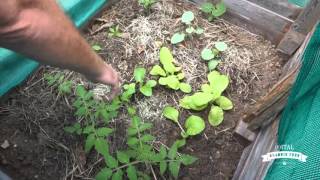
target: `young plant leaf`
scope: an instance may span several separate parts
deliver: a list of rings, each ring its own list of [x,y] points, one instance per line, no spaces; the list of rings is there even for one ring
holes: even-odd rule
[[[233,108],[233,104],[231,100],[228,98],[224,96],[221,96],[215,100],[215,103],[219,106],[224,110],[231,110]]]
[[[222,108],[213,105],[211,108],[211,109],[209,113],[208,119],[210,124],[213,126],[217,126],[221,124],[224,118],[224,116],[223,118],[224,114]]]
[[[181,18],[182,22],[186,24],[187,25],[191,24],[191,23],[194,19],[194,13],[191,11],[188,11],[184,12],[184,13]]]
[[[109,155],[105,155],[107,156],[103,156],[105,157],[105,161],[108,167],[110,168],[114,168],[118,167],[119,164],[117,160],[113,157]]]
[[[134,71],[134,77],[136,82],[143,83],[143,81],[145,77],[146,73],[146,69],[145,68],[137,67],[139,68],[135,68]]]
[[[117,158],[119,161],[120,162],[124,164],[131,162],[130,161],[130,157],[125,153],[121,151],[117,151]]]
[[[160,174],[163,175],[167,169],[167,162],[163,161],[161,161],[159,165],[160,167]]]
[[[146,82],[146,86],[153,87],[155,87],[157,85],[157,81],[153,80],[149,80]]]
[[[221,52],[226,50],[228,47],[228,45],[224,42],[215,42],[215,48],[220,51],[221,51]]]
[[[95,147],[96,151],[104,156],[108,156],[109,154],[109,146],[106,141],[105,139],[101,138],[97,138],[95,142]]]
[[[113,174],[112,179],[113,180],[122,180],[123,178],[123,171],[120,169],[116,171],[117,172]]]
[[[183,72],[179,73],[177,75],[178,80],[181,80],[185,78],[185,76]]]
[[[140,87],[140,92],[144,95],[148,97],[152,96],[152,88],[149,86],[145,85]]]
[[[202,84],[201,87],[201,91],[205,92],[206,93],[212,93],[212,89],[209,84]]]
[[[197,34],[200,35],[204,33],[204,29],[203,29],[199,27],[195,30],[196,35]]]
[[[173,74],[175,71],[176,73],[176,68],[173,63],[174,59],[172,54],[170,50],[166,47],[162,47],[160,50],[160,61],[163,66],[164,70],[168,73]]]
[[[215,92],[219,92],[220,94],[227,88],[229,84],[229,80],[228,76],[224,75],[222,75],[218,72],[217,71],[213,71],[208,74],[208,81],[210,82],[210,86],[213,90]]]
[[[127,171],[127,176],[129,180],[138,180],[137,172],[135,167],[131,165],[130,166],[129,165],[127,169],[126,173]]]
[[[162,85],[167,85],[168,83],[167,78],[163,77],[160,77],[158,81],[159,84]]]
[[[193,136],[196,135],[200,134],[204,129],[205,127],[205,123],[203,119],[201,117],[192,115],[193,116],[188,117],[185,124],[186,131],[187,135]]]
[[[168,75],[166,82],[167,82],[167,86],[171,88],[171,89],[178,90],[179,88],[179,84],[180,84],[179,80],[176,75],[170,75],[169,77]]]
[[[158,65],[156,65],[151,69],[150,74],[154,76],[160,75],[158,76],[164,76],[162,77],[166,76],[166,74],[164,70]]]
[[[85,152],[87,153],[91,150],[95,143],[96,139],[94,134],[91,134],[87,136],[85,143]]]
[[[194,162],[198,160],[198,158],[185,154],[182,154],[180,159],[183,165],[185,165],[185,166],[193,164]]]
[[[94,45],[93,44],[92,49],[96,51],[101,51],[102,49],[100,45]]]
[[[176,179],[178,178],[178,176],[180,168],[181,162],[177,161],[170,161],[169,164],[169,169],[173,177]]]
[[[201,54],[201,58],[206,61],[208,61],[214,58],[215,56],[212,51],[211,49],[206,48],[202,50]]]
[[[214,6],[216,7],[212,9],[211,13],[214,17],[218,17],[222,15],[226,12],[226,7],[223,1],[222,1]]]
[[[99,128],[96,132],[97,136],[103,137],[107,136],[113,132],[113,129],[104,127],[105,128]]]
[[[171,44],[177,44],[183,41],[184,41],[185,37],[185,34],[183,33],[176,33],[172,36],[171,40]]]
[[[190,93],[192,90],[192,88],[189,84],[185,83],[180,83],[179,86],[180,90],[185,93]]]
[[[142,142],[150,142],[156,139],[155,138],[155,137],[149,134],[146,134],[142,136],[141,139]]]
[[[208,68],[210,72],[211,71],[215,69],[218,65],[220,62],[221,61],[215,60],[210,60],[208,64]]]
[[[165,147],[162,145],[160,148],[159,154],[160,154],[162,160],[164,160],[165,159],[167,155],[167,151]]]
[[[188,27],[186,30],[187,33],[190,34],[194,33],[195,31],[196,30],[192,27]]]
[[[105,180],[109,179],[112,175],[112,170],[109,168],[104,168],[101,170],[100,171],[96,176],[95,179],[98,180]]]
[[[171,120],[176,123],[178,123],[179,111],[174,108],[170,106],[166,106],[163,111],[163,116]]]
[[[201,11],[203,11],[205,13],[211,13],[212,9],[214,9],[214,5],[211,3],[203,3],[201,6]]]

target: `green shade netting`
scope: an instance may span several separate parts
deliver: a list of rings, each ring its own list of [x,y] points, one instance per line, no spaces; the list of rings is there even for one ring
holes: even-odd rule
[[[38,67],[38,63],[32,60],[27,58],[8,50],[0,48],[0,96],[4,95],[8,91],[12,88],[19,84],[31,73]],[[92,1],[88,0],[59,0],[59,3],[70,17],[73,21],[76,26],[79,27],[86,23],[92,17],[106,4],[107,0],[96,0]]]

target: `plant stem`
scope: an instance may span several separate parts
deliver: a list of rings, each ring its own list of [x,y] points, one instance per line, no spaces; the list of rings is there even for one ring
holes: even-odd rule
[[[113,168],[113,172],[117,171],[117,170],[125,168],[131,165],[132,165],[144,162],[145,161],[135,161],[130,163],[129,163],[121,166],[114,169]]]
[[[184,134],[186,134],[186,133],[182,126],[179,122],[178,120],[177,123],[179,127]]]

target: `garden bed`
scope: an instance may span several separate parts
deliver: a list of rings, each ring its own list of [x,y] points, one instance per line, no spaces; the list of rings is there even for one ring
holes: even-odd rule
[[[195,5],[181,1],[161,1],[155,4],[148,13],[134,0],[122,0],[101,14],[87,30],[86,37],[91,44],[102,48],[97,52],[119,72],[124,83],[133,82],[133,72],[135,67],[144,67],[149,72],[154,65],[159,64],[159,51],[161,46],[165,46],[172,50],[177,65],[181,67],[185,75],[185,81],[191,85],[194,93],[200,88],[201,84],[207,82],[208,71],[206,62],[202,60],[200,55],[203,48],[213,46],[213,42],[222,41],[228,43],[228,49],[222,54],[221,61],[217,69],[223,74],[227,74],[230,78],[230,85],[224,94],[233,101],[234,109],[226,112],[223,123],[217,127],[211,127],[207,121],[208,110],[197,112],[180,109],[180,118],[182,125],[186,118],[192,114],[198,115],[205,119],[206,123],[205,131],[200,135],[188,138],[186,143],[181,152],[189,154],[200,159],[188,167],[182,166],[178,179],[230,179],[235,169],[243,148],[233,135],[232,132],[243,111],[253,104],[278,80],[282,65],[286,62],[278,54],[270,42],[243,29],[233,25],[221,19],[217,19],[210,23]],[[15,179],[84,179],[94,177],[104,163],[99,155],[94,152],[86,154],[83,147],[84,141],[83,137],[66,133],[63,128],[74,123],[79,120],[74,115],[72,104],[76,95],[62,95],[58,93],[56,86],[49,86],[43,74],[56,74],[59,70],[48,67],[41,67],[24,85],[17,88],[0,103],[0,146],[6,139],[9,143],[9,147],[0,148],[0,168],[9,174]],[[138,94],[133,97],[132,102],[137,108],[139,116],[146,122],[150,122],[154,125],[150,133],[156,137],[155,146],[162,144],[169,146],[180,137],[180,128],[162,116],[162,110],[167,104],[179,108],[178,101],[186,95],[180,91],[171,90],[161,86],[155,86],[153,96],[148,97]],[[195,15],[194,23],[205,30],[204,34],[186,40],[178,45],[170,45],[170,39],[173,34],[183,29],[180,19],[183,11],[192,11]],[[110,151],[114,151],[125,146],[126,129],[131,120],[121,109],[118,118],[113,119],[111,124],[115,131],[113,138],[109,139]],[[97,98],[108,91],[107,87],[93,84],[84,79],[81,75],[67,71],[60,71],[65,75],[65,79],[71,80],[73,85],[82,84],[96,94]],[[108,27],[114,25],[118,25],[121,32],[121,37],[111,37],[107,36]]]

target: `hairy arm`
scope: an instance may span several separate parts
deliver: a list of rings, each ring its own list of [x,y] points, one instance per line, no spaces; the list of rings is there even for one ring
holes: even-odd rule
[[[104,63],[102,59],[93,51],[89,45],[76,29],[56,3],[55,0],[3,0],[0,9],[0,46],[10,49],[32,58],[44,64],[65,68],[79,72],[83,74],[89,79],[98,82],[114,86],[114,94],[119,90],[119,81],[117,73],[113,70],[111,66]]]

